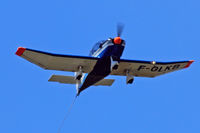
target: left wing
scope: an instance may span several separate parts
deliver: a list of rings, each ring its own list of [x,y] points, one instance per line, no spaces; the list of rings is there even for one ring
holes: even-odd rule
[[[16,53],[19,56],[45,69],[52,70],[70,71],[73,72],[77,71],[79,66],[83,66],[82,70],[84,73],[88,73],[92,70],[98,59],[98,58],[93,57],[79,56],[67,55],[55,54],[39,51],[21,47],[19,47]]]
[[[125,60],[121,59],[119,65],[118,69],[113,71],[112,71],[111,75],[117,75],[126,76],[126,72],[129,71],[130,74],[134,76],[143,77],[153,77],[161,75],[167,73],[183,69],[188,67],[192,64],[193,60],[188,61],[172,62],[164,62],[146,61],[129,60]]]

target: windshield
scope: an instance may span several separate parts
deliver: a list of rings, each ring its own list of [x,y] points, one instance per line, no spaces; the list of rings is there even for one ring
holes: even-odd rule
[[[102,40],[98,42],[93,46],[92,50],[91,50],[89,55],[91,56],[100,48],[102,48],[100,47],[104,44],[105,40]]]

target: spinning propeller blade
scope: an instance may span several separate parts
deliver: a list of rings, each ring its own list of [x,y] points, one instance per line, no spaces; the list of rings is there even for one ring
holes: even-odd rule
[[[124,24],[122,23],[118,23],[117,26],[117,37],[120,37],[122,33],[124,28]]]

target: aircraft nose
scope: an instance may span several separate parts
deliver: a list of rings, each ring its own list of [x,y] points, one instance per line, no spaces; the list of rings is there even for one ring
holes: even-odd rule
[[[114,44],[119,44],[117,45],[121,44],[122,40],[120,37],[115,37],[113,41],[114,41]]]

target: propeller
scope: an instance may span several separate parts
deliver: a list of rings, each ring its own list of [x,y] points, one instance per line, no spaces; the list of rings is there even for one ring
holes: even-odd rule
[[[117,26],[117,37],[120,37],[122,33],[124,28],[124,24],[122,23],[118,23]]]
[[[118,23],[117,26],[117,37],[115,37],[113,41],[114,41],[114,44],[119,44],[119,46],[122,42],[122,39],[120,37],[122,33],[124,28],[124,24],[120,23]]]

